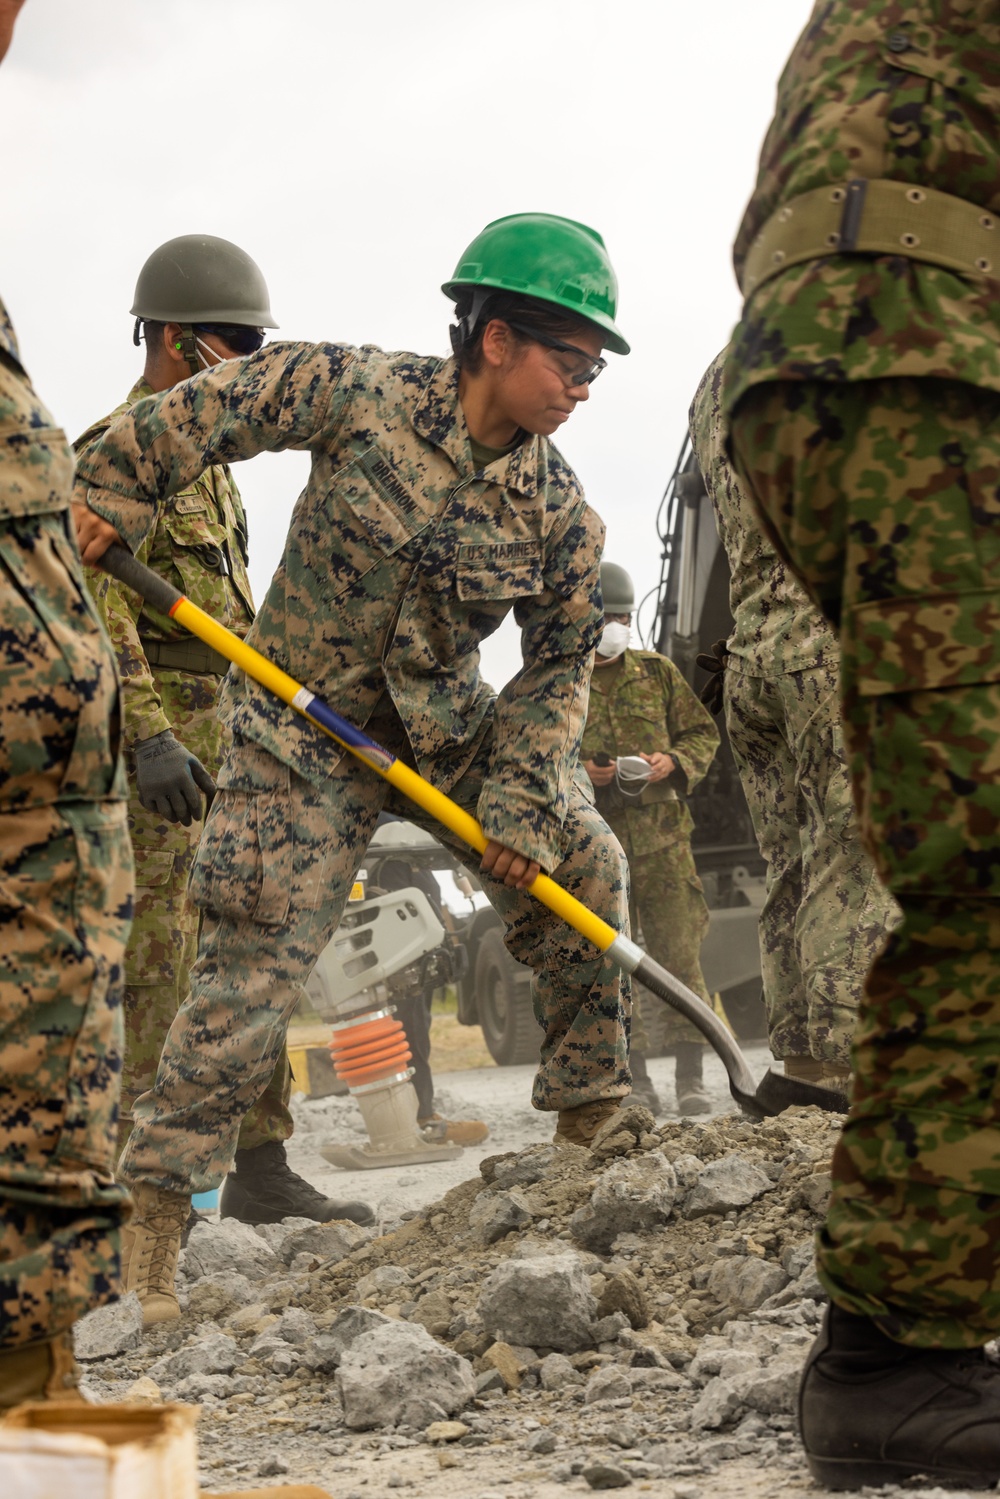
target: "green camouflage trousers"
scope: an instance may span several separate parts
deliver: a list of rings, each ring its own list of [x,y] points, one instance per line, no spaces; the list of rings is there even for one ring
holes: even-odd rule
[[[118,1292],[120,1227],[130,1210],[127,1194],[112,1174],[122,1040],[122,958],[131,915],[132,865],[125,819],[124,782],[118,759],[118,691],[111,650],[87,604],[79,564],[65,531],[68,514],[49,513],[0,522],[0,1085],[0,1348],[46,1340]]]
[[[635,933],[641,929],[648,955],[711,1005],[700,964],[700,950],[709,925],[709,913],[688,841],[645,854],[636,854],[629,841],[626,828],[615,825],[613,829],[625,849],[630,873],[631,890],[629,906],[630,927]],[[677,1012],[636,983],[633,990],[632,1044],[639,1055],[649,1053],[651,1014],[655,1016],[655,1033],[659,1042],[658,1050],[672,1047],[681,1042],[705,1043],[703,1035]]]
[[[177,1011],[189,992],[190,970],[197,953],[199,913],[187,894],[190,872],[204,824],[198,819],[185,828],[141,807],[136,791],[133,755],[129,754],[129,824],[136,869],[136,910],[126,955],[125,1020],[126,1028],[119,1141],[122,1146],[129,1134],[135,1100],[153,1086],[162,1046]],[[214,774],[218,771],[224,739],[216,708],[217,677],[207,674],[157,668],[154,676],[164,711],[178,739]],[[247,1150],[270,1140],[284,1141],[294,1128],[288,1108],[290,1077],[286,1057],[279,1057],[273,1077],[245,1118],[240,1129],[239,1148]]]
[[[860,828],[881,877],[902,908],[902,920],[869,972],[855,1035],[853,1103],[833,1160],[834,1188],[819,1245],[819,1276],[839,1306],[875,1319],[892,1338],[917,1346],[976,1347],[1000,1331],[1000,686],[1000,395],[954,381],[897,379],[853,383],[775,383],[750,390],[732,415],[732,454],[778,545],[840,633],[844,722]]]
[[[205,914],[198,958],[192,972],[192,992],[170,1028],[154,1089],[135,1106],[136,1125],[120,1166],[128,1181],[144,1180],[169,1189],[201,1191],[217,1186],[231,1162],[239,1120],[261,1092],[284,1048],[288,1020],[314,963],[334,932],[382,807],[429,829],[478,872],[478,857],[348,754],[320,788],[307,782],[261,747],[237,738],[227,757],[192,875],[192,895]],[[506,943],[515,958],[533,968],[533,1008],[544,1033],[532,1100],[536,1109],[553,1110],[630,1093],[628,1053],[629,985],[612,963],[533,898],[480,875],[484,889],[507,926]],[[552,875],[619,931],[627,931],[627,870],[621,848],[595,809],[574,785],[566,820],[564,860]],[[484,733],[474,760],[450,793],[473,816],[490,760],[491,733]],[[366,732],[403,759],[411,760],[402,725],[383,699]]]
[[[778,1058],[809,1056],[848,1065],[863,980],[897,915],[893,899],[879,880],[858,833],[844,751],[837,662],[766,678],[728,669],[724,676],[726,726],[761,854],[766,862],[766,894],[759,921],[762,977],[771,1052]]]

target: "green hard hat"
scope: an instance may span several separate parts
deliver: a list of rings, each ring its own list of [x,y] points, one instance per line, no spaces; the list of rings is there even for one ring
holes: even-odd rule
[[[559,306],[602,329],[606,347],[617,354],[628,354],[631,349],[614,322],[618,297],[617,280],[601,236],[587,225],[546,213],[514,214],[489,223],[463,253],[453,276],[441,289],[451,300],[457,300],[463,287],[491,288],[520,294]]]
[[[158,322],[235,324],[240,326],[276,328],[265,280],[258,266],[246,252],[227,240],[208,235],[185,235],[167,241],[151,254],[139,272],[131,314]]]
[[[628,572],[619,565],[609,562],[601,562],[600,575],[605,614],[631,614],[635,607],[634,585]]]

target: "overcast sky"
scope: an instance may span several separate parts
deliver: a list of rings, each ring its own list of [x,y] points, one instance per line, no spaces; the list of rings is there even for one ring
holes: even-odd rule
[[[257,260],[268,282],[280,338],[366,342],[428,354],[446,352],[450,305],[439,292],[469,241],[491,218],[542,209],[588,222],[603,234],[621,283],[618,322],[633,346],[629,358],[615,358],[559,438],[607,528],[607,557],[628,567],[643,594],[659,579],[656,508],[681,444],[692,390],[739,315],[729,249],[749,192],[780,69],[810,10],[809,0],[617,0],[359,0],[26,0],[0,80],[6,222],[0,245],[0,286],[35,385],[71,438],[123,399],[142,367],[128,314],[138,269],[153,247],[176,234],[206,232],[235,240]],[[308,463],[304,454],[264,455],[236,469],[249,515],[252,581],[259,601],[267,588]],[[498,687],[519,665],[516,632],[505,628],[484,653],[484,674]]]

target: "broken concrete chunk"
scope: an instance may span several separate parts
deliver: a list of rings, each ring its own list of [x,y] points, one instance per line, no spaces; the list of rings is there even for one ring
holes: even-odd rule
[[[486,1191],[480,1194],[473,1204],[469,1214],[469,1225],[478,1241],[484,1245],[494,1243],[508,1234],[530,1224],[533,1218],[521,1194],[515,1191],[494,1193]]]
[[[616,1160],[602,1172],[587,1204],[572,1215],[568,1224],[573,1237],[584,1246],[600,1252],[608,1250],[617,1237],[624,1233],[646,1232],[660,1227],[670,1217],[676,1194],[676,1178],[672,1167],[662,1154],[655,1152],[632,1158]]]
[[[623,1312],[633,1330],[648,1326],[650,1318],[648,1303],[642,1287],[636,1276],[630,1270],[625,1270],[607,1279],[598,1302],[598,1317],[606,1317],[615,1312]]]
[[[410,1321],[422,1325],[433,1337],[446,1337],[454,1315],[451,1298],[443,1290],[439,1289],[422,1296],[409,1318]]]
[[[552,1353],[542,1360],[539,1369],[539,1379],[543,1389],[553,1391],[570,1386],[577,1386],[583,1384],[583,1378],[566,1356],[559,1353]]]
[[[752,1311],[788,1284],[788,1277],[779,1264],[754,1257],[729,1257],[719,1260],[712,1266],[707,1283],[708,1290],[725,1307],[736,1313]]]
[[[200,1223],[193,1228],[185,1252],[185,1265],[189,1275],[201,1277],[228,1270],[234,1270],[251,1280],[258,1280],[263,1275],[278,1268],[276,1257],[263,1238],[251,1227],[236,1219],[224,1219],[217,1223]]]
[[[711,1162],[703,1168],[696,1184],[683,1204],[684,1217],[693,1218],[710,1213],[722,1214],[746,1206],[771,1189],[774,1184],[762,1170],[739,1155],[732,1154]]]
[[[142,1307],[138,1297],[133,1291],[113,1303],[98,1308],[84,1316],[73,1325],[74,1354],[78,1361],[85,1362],[111,1357],[139,1347],[142,1339],[143,1323]]]
[[[568,1253],[542,1259],[510,1260],[500,1263],[486,1280],[477,1307],[486,1331],[497,1340],[563,1351],[573,1351],[592,1346],[591,1330],[598,1305],[589,1287],[588,1274],[579,1256]]]
[[[158,1384],[174,1383],[193,1375],[230,1374],[240,1356],[237,1343],[233,1338],[220,1332],[210,1332],[207,1336],[192,1344],[158,1360],[147,1370],[148,1376]]]
[[[347,1427],[357,1430],[403,1424],[421,1429],[465,1406],[475,1396],[475,1379],[470,1362],[438,1344],[423,1327],[387,1319],[385,1324],[356,1340],[344,1353],[336,1377]]]

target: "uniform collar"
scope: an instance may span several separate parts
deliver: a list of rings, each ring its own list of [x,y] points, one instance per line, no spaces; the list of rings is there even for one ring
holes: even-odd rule
[[[454,359],[449,358],[434,365],[413,415],[412,424],[417,434],[444,451],[463,477],[471,477],[476,471],[473,466],[468,432],[458,395],[459,369]],[[540,489],[539,469],[543,461],[542,439],[533,436],[517,446],[511,453],[491,464],[483,471],[492,482],[505,489],[511,489],[528,498],[534,497]]]
[[[140,400],[153,395],[154,393],[143,374],[135,383],[129,393],[127,399],[127,403],[130,407]]]

